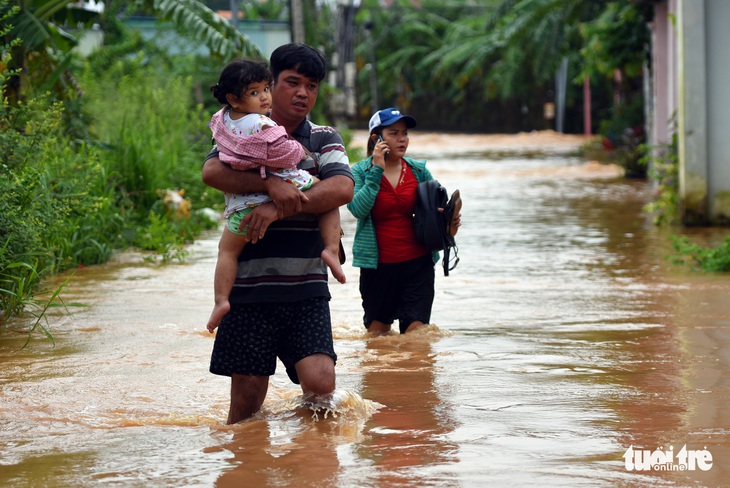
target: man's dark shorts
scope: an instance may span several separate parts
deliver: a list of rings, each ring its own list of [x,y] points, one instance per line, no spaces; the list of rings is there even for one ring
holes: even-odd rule
[[[360,291],[363,302],[364,315],[363,320],[366,329],[375,320],[387,324],[392,324],[398,318],[400,332],[404,333],[408,326],[415,321],[420,321],[426,324],[430,322],[433,301],[435,296],[434,287],[435,274],[432,256],[429,254],[422,257],[399,263],[379,263],[376,269],[362,268],[360,278]]]
[[[218,375],[229,376],[236,374],[255,376],[270,376],[275,373],[277,356],[281,359],[292,382],[300,384],[294,365],[300,360],[311,355],[319,353],[329,355],[335,362],[337,357],[334,351],[328,298],[318,297],[295,302],[240,304],[232,304],[230,312],[223,318],[217,332],[211,357],[210,372]]]

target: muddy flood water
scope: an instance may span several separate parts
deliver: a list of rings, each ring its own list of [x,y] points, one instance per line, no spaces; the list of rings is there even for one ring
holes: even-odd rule
[[[372,338],[364,333],[357,287],[359,270],[346,263],[347,284],[331,281],[333,326],[338,359],[336,409],[312,411],[279,365],[262,412],[235,426],[225,426],[230,381],[207,372],[213,337],[204,330],[212,304],[212,287],[218,232],[210,233],[190,247],[187,263],[162,265],[145,261],[139,253],[123,253],[106,265],[77,269],[62,298],[85,306],[51,318],[55,347],[39,335],[20,351],[25,338],[5,331],[0,338],[0,486],[17,487],[398,487],[561,487],[730,486],[730,275],[708,275],[669,263],[671,231],[654,228],[641,211],[653,191],[647,182],[623,179],[615,167],[579,159],[574,150],[580,139],[544,133],[502,137],[413,134],[409,155],[428,159],[431,171],[449,191],[461,189],[464,224],[458,236],[460,265],[446,278],[438,267],[432,326],[415,335]],[[722,229],[686,229],[681,231],[703,245],[717,245],[729,232]],[[350,253],[355,221],[343,208],[346,250]]]

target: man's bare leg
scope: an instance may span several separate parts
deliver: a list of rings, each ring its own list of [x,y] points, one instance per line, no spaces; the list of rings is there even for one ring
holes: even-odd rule
[[[295,366],[303,393],[310,393],[316,395],[325,395],[333,392],[336,385],[334,360],[329,355],[323,354],[314,354],[303,359],[296,363]]]
[[[231,378],[231,396],[229,412],[227,422],[229,424],[237,423],[250,417],[260,410],[266,396],[268,388],[269,380],[269,376],[254,376],[238,375],[234,374]]]

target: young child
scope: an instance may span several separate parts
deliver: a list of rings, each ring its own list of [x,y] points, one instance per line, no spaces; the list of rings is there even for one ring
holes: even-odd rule
[[[219,151],[220,160],[239,170],[248,170],[260,168],[262,179],[271,176],[282,178],[294,184],[301,190],[306,190],[318,180],[305,171],[296,167],[305,155],[303,145],[288,137],[284,128],[265,115],[270,111],[272,99],[270,89],[273,78],[265,63],[248,60],[234,60],[224,68],[217,83],[210,88],[214,96],[224,107],[212,117],[210,126]],[[226,205],[224,217],[228,220],[219,244],[219,251],[214,280],[214,294],[215,304],[206,328],[212,333],[230,309],[229,295],[234,283],[238,264],[238,257],[246,243],[246,227],[241,228],[243,218],[255,207],[271,200],[267,193],[233,194],[225,193]],[[335,209],[319,215],[319,226],[325,246],[321,256],[337,281],[344,283],[346,278],[339,260],[340,230],[339,210]],[[262,131],[259,136],[251,137]]]

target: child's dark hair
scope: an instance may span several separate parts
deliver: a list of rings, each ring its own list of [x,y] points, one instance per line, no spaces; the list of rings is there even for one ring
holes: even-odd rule
[[[273,82],[273,77],[265,62],[257,61],[246,59],[235,59],[227,64],[220,74],[218,83],[212,85],[210,89],[217,101],[223,105],[228,105],[226,94],[232,94],[240,98],[248,85],[252,83],[264,81]]]

